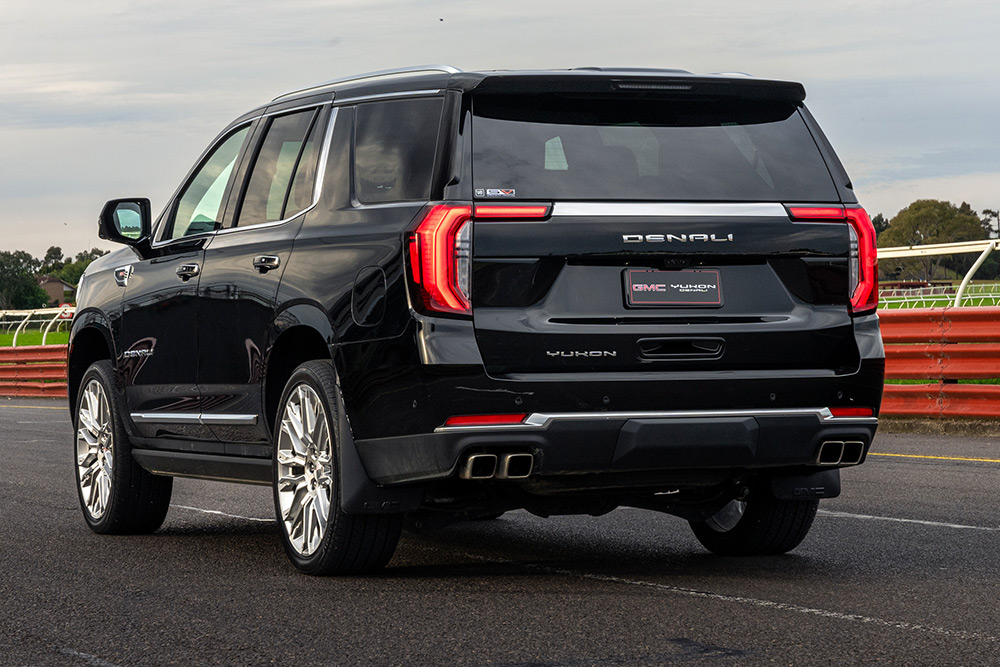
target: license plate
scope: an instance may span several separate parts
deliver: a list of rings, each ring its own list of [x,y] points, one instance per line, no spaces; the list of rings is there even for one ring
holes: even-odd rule
[[[644,270],[625,270],[625,287],[627,304],[632,307],[663,307],[678,306],[701,307],[718,307],[723,306],[720,271],[712,269],[674,271]]]

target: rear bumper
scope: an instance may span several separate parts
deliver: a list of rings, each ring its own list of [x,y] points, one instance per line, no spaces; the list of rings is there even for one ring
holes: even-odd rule
[[[462,459],[471,453],[531,453],[534,457],[533,476],[642,471],[748,470],[774,468],[831,467],[820,463],[820,449],[825,442],[859,442],[862,452],[856,463],[863,462],[877,427],[877,418],[837,418],[827,408],[800,408],[796,409],[641,412],[578,412],[530,414],[521,424],[505,426],[442,427],[426,434],[356,440],[356,448],[371,480],[385,485],[442,479],[454,476]]]

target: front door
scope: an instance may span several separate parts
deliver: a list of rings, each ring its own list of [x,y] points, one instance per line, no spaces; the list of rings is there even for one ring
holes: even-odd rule
[[[204,249],[218,228],[237,159],[248,133],[249,125],[226,134],[207,155],[168,208],[157,227],[149,256],[122,267],[117,273],[124,290],[119,363],[129,411],[138,437],[155,439],[146,446],[209,451],[219,449],[209,443],[215,437],[200,415],[204,412],[197,380],[199,339],[198,291],[205,254]]]

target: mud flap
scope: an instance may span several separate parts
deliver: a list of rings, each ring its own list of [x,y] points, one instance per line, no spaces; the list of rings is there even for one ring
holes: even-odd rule
[[[342,510],[349,514],[379,514],[412,512],[419,508],[423,500],[424,490],[423,485],[408,485],[392,487],[380,486],[371,481],[358,454],[342,397],[338,390],[337,394],[339,423],[340,481]]]
[[[773,496],[779,500],[792,500],[834,498],[840,496],[841,486],[839,469],[830,469],[807,475],[785,476],[776,476],[771,478],[771,487]]]

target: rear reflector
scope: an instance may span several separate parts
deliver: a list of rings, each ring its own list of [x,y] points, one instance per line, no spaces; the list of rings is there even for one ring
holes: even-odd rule
[[[453,416],[447,419],[445,423],[445,427],[456,426],[476,426],[514,424],[520,424],[527,416],[527,414],[489,414],[485,415],[465,415]]]
[[[876,311],[878,298],[876,233],[868,215],[861,207],[787,207],[791,220],[799,222],[845,222],[850,225],[851,233],[850,268],[850,281],[849,288],[851,312],[856,315]]]
[[[862,407],[831,407],[830,411],[834,417],[870,417],[874,416],[874,411],[872,408]]]

